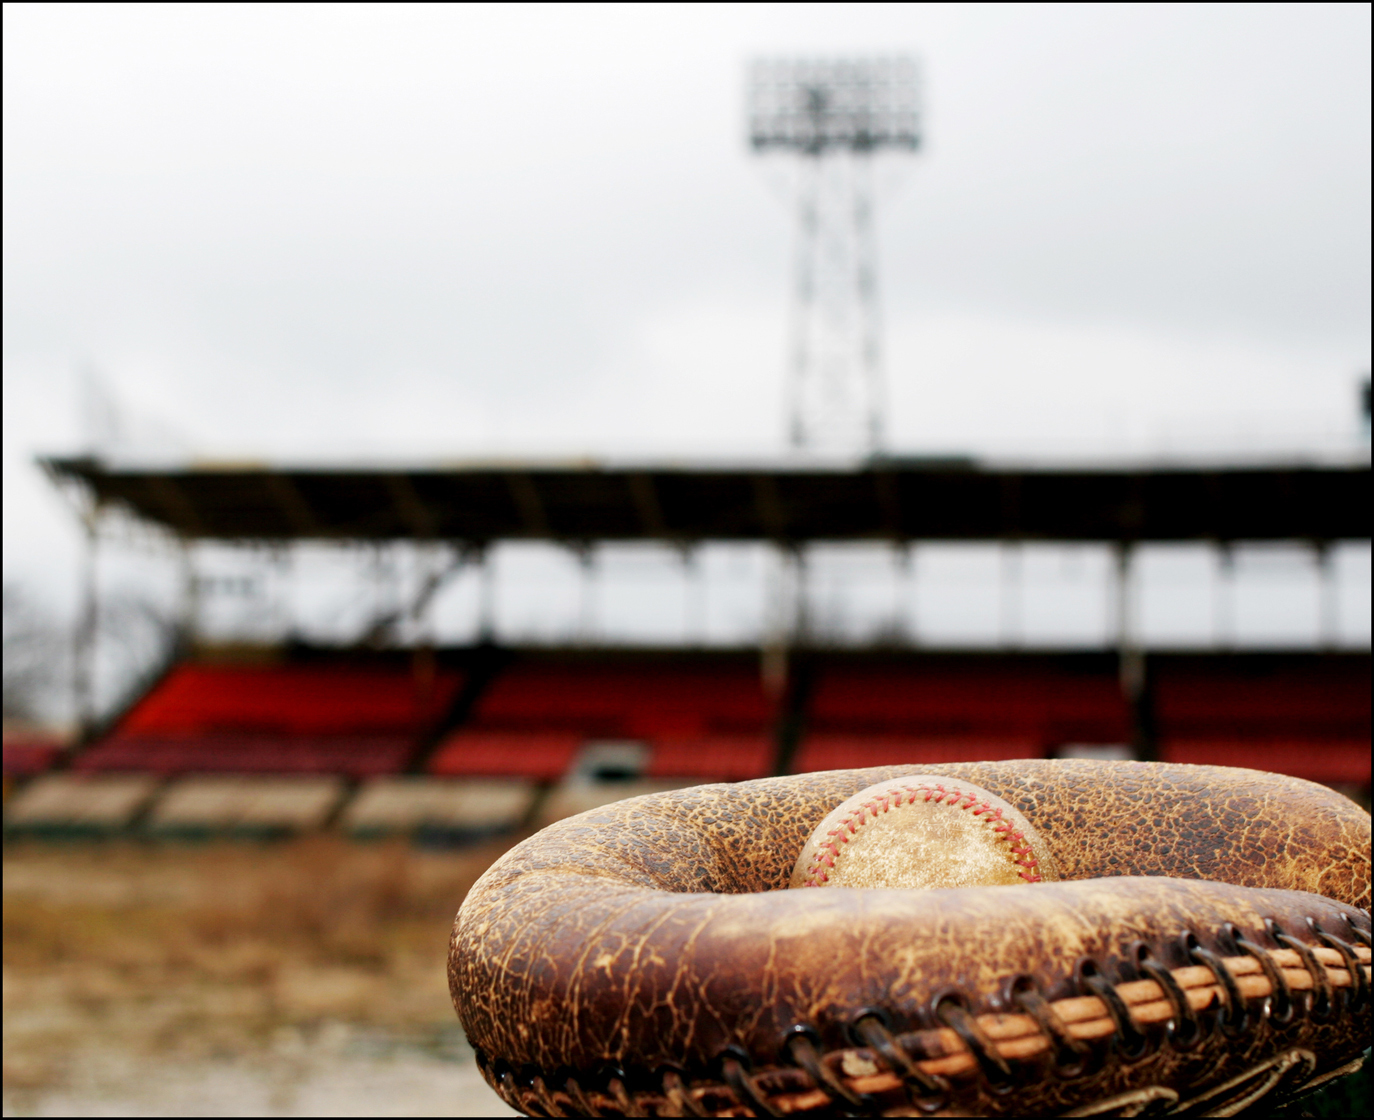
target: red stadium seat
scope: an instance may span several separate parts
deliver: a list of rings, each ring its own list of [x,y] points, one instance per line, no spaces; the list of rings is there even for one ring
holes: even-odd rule
[[[539,781],[551,781],[566,773],[584,737],[576,732],[550,731],[489,731],[478,729],[464,729],[451,734],[442,744],[431,760],[428,769],[433,774],[451,776],[501,776],[524,777]]]
[[[421,689],[409,671],[336,665],[227,667],[185,664],[176,667],[120,720],[119,731],[131,734],[204,733],[220,730],[255,730],[300,735],[358,734],[366,732],[415,731],[435,721],[450,704],[462,677],[453,671],[438,672],[429,687]]]
[[[1309,737],[1355,738],[1368,736],[1370,725],[1370,684],[1368,678],[1338,675],[1319,676],[1302,673],[1272,673],[1255,679],[1205,671],[1161,673],[1156,686],[1155,716],[1161,728],[1180,735],[1211,737],[1212,732],[1233,733],[1241,726],[1261,732],[1282,729],[1305,733]]]
[[[3,744],[3,774],[16,777],[32,775],[43,772],[50,768],[61,753],[62,747],[58,744],[44,740],[12,740]]]
[[[163,773],[327,773],[361,777],[398,772],[405,767],[416,746],[412,737],[342,736],[320,737],[277,737],[266,735],[219,735],[115,735],[95,745],[76,760],[73,768],[85,771],[141,771]]]
[[[1155,684],[1155,710],[1161,757],[1170,761],[1236,766],[1275,771],[1326,783],[1370,786],[1371,687],[1367,664],[1340,661],[1293,665],[1282,661],[1241,666],[1193,662],[1160,666]]]
[[[651,759],[645,775],[652,778],[699,778],[704,781],[737,781],[766,777],[771,771],[775,748],[771,737],[763,734],[748,735],[662,736],[651,740]]]
[[[937,763],[1043,757],[1044,750],[1038,737],[922,737],[915,735],[875,735],[820,733],[807,737],[795,757],[793,771],[799,773],[823,770],[910,764],[914,766]]]
[[[1161,742],[1160,755],[1163,761],[1241,767],[1276,772],[1323,783],[1368,786],[1371,781],[1371,756],[1369,740],[1328,740],[1291,738],[1270,740],[1234,739],[1172,739]]]

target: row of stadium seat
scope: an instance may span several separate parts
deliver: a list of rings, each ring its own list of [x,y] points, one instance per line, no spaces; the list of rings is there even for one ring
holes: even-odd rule
[[[333,827],[361,839],[408,835],[423,843],[450,846],[486,838],[524,825],[540,827],[567,816],[627,797],[671,787],[682,783],[642,781],[591,783],[571,779],[543,791],[532,782],[509,779],[459,779],[413,776],[385,776],[367,780],[354,790],[338,775],[189,775],[164,781],[154,774],[59,773],[43,775],[26,785],[5,805],[5,835],[102,836],[134,831],[152,837],[189,839],[216,836],[272,837]]]
[[[402,669],[320,664],[226,668],[188,663],[177,666],[128,712],[111,734],[77,757],[74,767],[85,772],[216,773],[319,773],[361,778],[405,771],[438,730],[464,683],[463,673],[445,668],[423,680]],[[461,726],[444,736],[424,768],[434,775],[519,778],[550,783],[567,773],[588,741],[623,740],[645,745],[643,779],[739,780],[767,775],[775,764],[779,703],[765,691],[756,668],[744,659],[710,665],[516,662],[488,684]],[[1064,743],[1120,743],[1129,740],[1130,716],[1107,660],[1081,671],[1033,658],[904,664],[895,660],[820,664],[806,705],[804,734],[791,762],[794,770],[1046,755]],[[1163,759],[1270,768],[1323,781],[1369,783],[1370,690],[1366,662],[1280,666],[1264,672],[1163,661],[1152,674],[1156,739]],[[6,747],[6,773],[35,773],[47,767],[53,755]]]
[[[446,775],[517,775],[539,781],[552,781],[566,773],[586,743],[598,741],[580,732],[557,730],[484,729],[480,727],[456,731],[446,739],[427,767],[430,773]],[[682,736],[661,736],[641,741],[649,748],[649,759],[643,775],[650,778],[687,777],[708,781],[735,781],[767,776],[773,765],[775,749],[771,734],[760,731],[754,734]]]
[[[6,778],[19,778],[46,772],[59,760],[63,752],[62,744],[52,739],[23,736],[7,736],[3,744],[3,771]]]
[[[756,731],[769,727],[776,717],[776,703],[765,695],[756,672],[744,668],[707,670],[648,667],[636,671],[612,666],[515,666],[493,681],[482,698],[477,718],[490,727],[557,727],[605,737],[652,737],[660,735],[697,735],[713,731]]]
[[[118,732],[76,758],[73,768],[80,771],[146,771],[154,773],[205,772],[261,773],[307,773],[340,774],[355,778],[403,771],[416,751],[415,737],[351,735],[319,736],[228,732],[143,734]]]
[[[1182,763],[1240,767],[1275,772],[1333,785],[1369,787],[1371,776],[1370,739],[1336,739],[1292,736],[1262,739],[1250,738],[1165,739],[1160,748],[1160,756],[1163,761]]]
[[[391,739],[319,741],[220,738],[115,738],[76,759],[74,769],[81,772],[216,773],[326,773],[356,778],[401,772],[415,747],[410,741]],[[1275,770],[1319,781],[1368,784],[1370,752],[1368,739],[1339,739],[1298,736],[1162,738],[1159,757],[1167,761]],[[1044,743],[1036,737],[994,736],[963,737],[821,732],[806,736],[793,760],[797,772],[848,767],[1038,757],[1046,753]],[[575,732],[461,732],[449,737],[426,769],[435,776],[514,776],[547,783],[566,773],[589,739]],[[764,735],[710,738],[650,740],[645,777],[735,781],[767,776],[772,770],[775,744]],[[6,748],[5,771],[15,777],[42,772],[59,753],[46,747],[40,757]]]
[[[842,744],[864,736],[874,743],[872,753],[890,756],[892,744],[902,740],[921,740],[921,757],[968,758],[967,750],[985,746],[988,758],[1036,756],[1063,742],[1126,742],[1130,737],[1130,716],[1113,673],[1058,673],[1037,665],[985,664],[962,669],[940,669],[915,674],[890,666],[868,671],[857,667],[838,668],[821,674],[807,708],[807,726],[813,736],[805,743],[798,763],[812,769],[812,758],[835,758],[848,754]],[[953,755],[943,753],[940,744],[946,744]]]
[[[122,718],[119,730],[125,734],[201,734],[229,729],[308,736],[417,733],[444,715],[462,681],[462,674],[451,670],[438,671],[426,680],[402,669],[353,667],[348,665],[214,666],[183,663],[176,666]]]
[[[517,781],[457,780],[384,776],[366,782],[353,794],[340,776],[216,776],[194,775],[163,782],[154,774],[101,774],[68,772],[45,775],[28,784],[5,806],[6,833],[106,834],[137,827],[150,834],[183,837],[214,834],[267,835],[316,830],[334,821],[345,831],[363,838],[435,830],[450,840],[473,839],[523,824],[539,792],[532,784]]]
[[[1370,683],[1367,675],[1343,671],[1287,668],[1283,671],[1246,676],[1232,675],[1196,667],[1185,673],[1166,667],[1159,672],[1154,686],[1153,707],[1157,724],[1163,735],[1202,738],[1259,733],[1261,738],[1274,736],[1345,739],[1368,739],[1370,727]]]

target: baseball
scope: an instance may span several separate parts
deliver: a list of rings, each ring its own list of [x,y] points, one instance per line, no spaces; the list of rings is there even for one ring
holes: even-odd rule
[[[796,862],[789,885],[794,888],[828,886],[923,889],[1018,884],[1058,880],[1058,871],[1043,839],[1015,807],[970,782],[917,774],[872,785],[840,804],[813,830]]]

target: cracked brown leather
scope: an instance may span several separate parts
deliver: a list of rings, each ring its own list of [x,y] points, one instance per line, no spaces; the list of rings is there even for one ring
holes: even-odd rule
[[[474,886],[455,921],[449,961],[450,987],[462,1024],[487,1073],[572,1070],[591,1080],[607,1066],[624,1069],[627,1085],[647,1084],[664,1064],[706,1077],[731,1046],[757,1068],[790,1065],[784,1037],[798,1026],[814,1031],[823,1051],[855,1045],[846,1028],[863,1010],[878,1008],[896,1031],[929,1029],[941,994],[954,993],[976,1014],[1010,1010],[1007,985],[1020,975],[1051,1001],[1085,993],[1079,974],[1084,960],[1113,983],[1135,979],[1138,947],[1171,970],[1191,963],[1181,937],[1191,932],[1204,951],[1234,952],[1234,932],[1265,949],[1277,948],[1276,930],[1311,946],[1320,943],[1308,923],[1346,940],[1370,925],[1370,817],[1352,802],[1314,783],[1254,771],[1161,764],[1029,760],[919,767],[921,771],[971,781],[1013,804],[1045,837],[1061,870],[1062,882],[921,892],[878,890],[783,891],[802,843],[827,812],[866,785],[915,771],[911,766],[838,771],[669,792],[625,801],[553,825],[505,854]],[[1311,1050],[1321,1071],[1349,1062],[1369,1044],[1369,1003],[1354,1011],[1344,997],[1326,1023],[1305,1011],[1283,1027],[1255,1012],[1246,1030],[1229,1039],[1216,1029],[1190,1050],[1166,1044],[1162,1027],[1150,1028],[1146,1055],[1126,1062],[1111,1045],[1078,1077],[1057,1076],[1048,1055],[1022,1063],[1012,1092],[999,1094],[984,1076],[953,1083],[950,1106],[967,1114],[1051,1114],[1145,1085],[1194,1086],[1221,1082],[1289,1048]]]

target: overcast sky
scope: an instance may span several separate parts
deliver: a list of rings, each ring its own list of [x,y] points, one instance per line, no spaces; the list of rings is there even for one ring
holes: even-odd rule
[[[469,459],[488,455],[683,458],[780,455],[791,214],[743,137],[744,64],[756,54],[913,53],[924,72],[926,146],[887,169],[878,220],[893,450],[1046,456],[1282,449],[1325,453],[1357,445],[1355,385],[1370,363],[1370,6],[437,7],[4,6],[4,559],[6,575],[66,580],[75,551],[71,519],[30,464],[36,452],[77,450],[84,442],[81,385],[93,375],[119,408],[130,453],[302,461]]]

